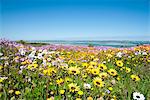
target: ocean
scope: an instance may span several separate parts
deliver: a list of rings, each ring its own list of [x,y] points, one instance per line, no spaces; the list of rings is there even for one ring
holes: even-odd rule
[[[44,43],[59,45],[69,45],[84,46],[90,46],[88,45],[93,46],[103,46],[118,47],[131,47],[141,45],[146,45],[144,44],[149,45],[150,45],[150,41],[112,41],[114,40],[107,41],[89,40],[91,41],[87,40],[30,40],[26,42]]]

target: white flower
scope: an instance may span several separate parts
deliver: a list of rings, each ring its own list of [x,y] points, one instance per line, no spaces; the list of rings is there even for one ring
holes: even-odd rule
[[[144,95],[137,92],[134,92],[133,95],[133,99],[136,100],[145,100],[145,99]]]
[[[84,83],[84,88],[86,89],[90,89],[91,87],[91,85],[86,83]]]
[[[121,58],[123,53],[121,52],[119,52],[115,55],[120,58]]]
[[[25,66],[20,66],[20,68],[21,70],[25,68]]]
[[[106,61],[101,62],[104,64],[106,64]]]
[[[44,50],[43,51],[43,52],[41,53],[46,54],[48,53],[46,49]]]
[[[35,53],[32,53],[32,52],[27,56],[30,58],[35,58]]]
[[[43,57],[43,54],[42,53],[38,53],[38,54],[37,58],[40,59],[44,58]]]
[[[20,48],[19,51],[21,55],[25,55],[26,52],[25,52],[23,48]]]
[[[52,51],[48,52],[48,54],[52,54],[56,52],[55,51]]]
[[[31,51],[35,51],[36,50],[35,47],[30,48],[33,50]]]
[[[4,53],[0,53],[0,56],[4,55],[2,54]]]
[[[142,55],[147,55],[147,53],[146,52],[142,52]]]
[[[138,52],[135,52],[135,55],[138,55]]]
[[[37,51],[41,52],[44,50],[40,49]]]
[[[45,67],[47,64],[47,62],[44,58],[42,63]]]
[[[131,58],[131,56],[128,56],[128,58]]]
[[[56,61],[52,61],[52,65],[54,66],[58,66],[58,62]]]

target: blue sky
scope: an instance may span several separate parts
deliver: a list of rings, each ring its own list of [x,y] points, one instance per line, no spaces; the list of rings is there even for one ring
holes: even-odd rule
[[[149,22],[149,18],[150,8],[148,0],[1,0],[0,7],[1,12],[0,19],[0,33],[0,37],[9,39],[14,40],[18,40],[22,39],[27,40],[55,40],[59,39],[64,40],[87,40],[85,39],[92,40],[146,40],[150,39]]]

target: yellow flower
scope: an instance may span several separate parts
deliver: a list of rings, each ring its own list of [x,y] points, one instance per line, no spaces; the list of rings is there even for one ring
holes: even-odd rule
[[[90,62],[91,67],[92,66],[96,66],[97,64],[97,62],[92,62],[94,61]]]
[[[37,66],[39,65],[34,63],[33,66],[35,68],[39,67]]]
[[[84,67],[87,67],[89,65],[86,63],[82,63],[83,68]]]
[[[135,75],[131,75],[131,79],[134,81],[140,81],[140,80],[139,76]]]
[[[38,66],[38,64],[33,64],[35,63],[28,65],[28,69],[37,68]]]
[[[117,78],[118,82],[120,79],[119,75]]]
[[[80,73],[80,68],[74,67],[70,67],[68,70],[69,75],[70,74],[72,74],[76,75]]]
[[[127,73],[131,72],[131,69],[127,67],[125,67],[125,69],[126,73]]]
[[[0,64],[0,71],[3,67],[2,64],[1,66]]]
[[[82,73],[82,78],[86,78],[87,76],[87,74],[85,72],[83,75]]]
[[[68,69],[68,66],[61,66],[61,68],[65,70]]]
[[[80,87],[76,85],[78,84],[72,83],[68,85],[70,92],[75,92],[81,90],[78,88]]]
[[[114,89],[111,87],[107,88],[111,91]]]
[[[76,98],[76,100],[83,100],[80,98]]]
[[[117,75],[117,71],[114,69],[109,69],[108,72],[110,75],[115,76]]]
[[[1,83],[5,80],[3,78],[0,78],[0,83]]]
[[[99,73],[99,68],[95,68],[91,70],[91,73],[94,75],[98,75]]]
[[[69,60],[68,64],[75,64],[75,62],[71,60]]]
[[[86,98],[88,99],[86,100],[92,100],[94,99],[90,96]]]
[[[47,70],[43,70],[43,74],[46,75],[48,71]]]
[[[59,86],[60,85],[64,83],[64,81],[61,77],[60,79],[57,79],[56,82]]]
[[[98,67],[101,69],[99,70],[103,70],[102,71],[107,69],[107,66],[103,64],[99,64]]]
[[[60,94],[64,94],[65,92],[65,90],[60,90],[60,92],[59,90]]]
[[[22,93],[19,91],[15,91],[16,96],[17,95],[20,95]]]
[[[108,74],[105,72],[102,73],[101,74],[100,72],[99,77],[103,79],[108,77]]]
[[[43,74],[46,75],[52,76],[51,75],[56,73],[57,71],[55,68],[51,67],[50,68],[43,70]]]
[[[24,61],[20,63],[22,64],[23,65],[24,65],[28,62]]]
[[[72,82],[72,79],[68,77],[66,77],[65,80],[67,82]]]
[[[30,63],[27,68],[30,69],[32,69],[32,65]]]
[[[121,67],[123,66],[123,62],[121,60],[117,60],[119,61],[116,61],[116,65],[120,67]]]
[[[99,87],[104,87],[105,84],[104,83],[101,78],[97,78],[99,77],[95,78],[94,79],[93,81],[94,85],[95,85]]]
[[[78,91],[79,96],[80,95],[83,95],[83,91],[79,90],[81,91]]]
[[[54,100],[54,97],[49,97],[51,98],[47,98],[47,100]]]

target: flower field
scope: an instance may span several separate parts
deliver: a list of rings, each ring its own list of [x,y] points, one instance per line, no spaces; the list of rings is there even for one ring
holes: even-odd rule
[[[28,45],[24,45],[10,41],[4,40],[0,40],[0,100],[150,100],[150,45],[146,45],[128,48],[97,47],[79,46],[70,46],[52,45],[48,45],[39,47],[35,47]]]

